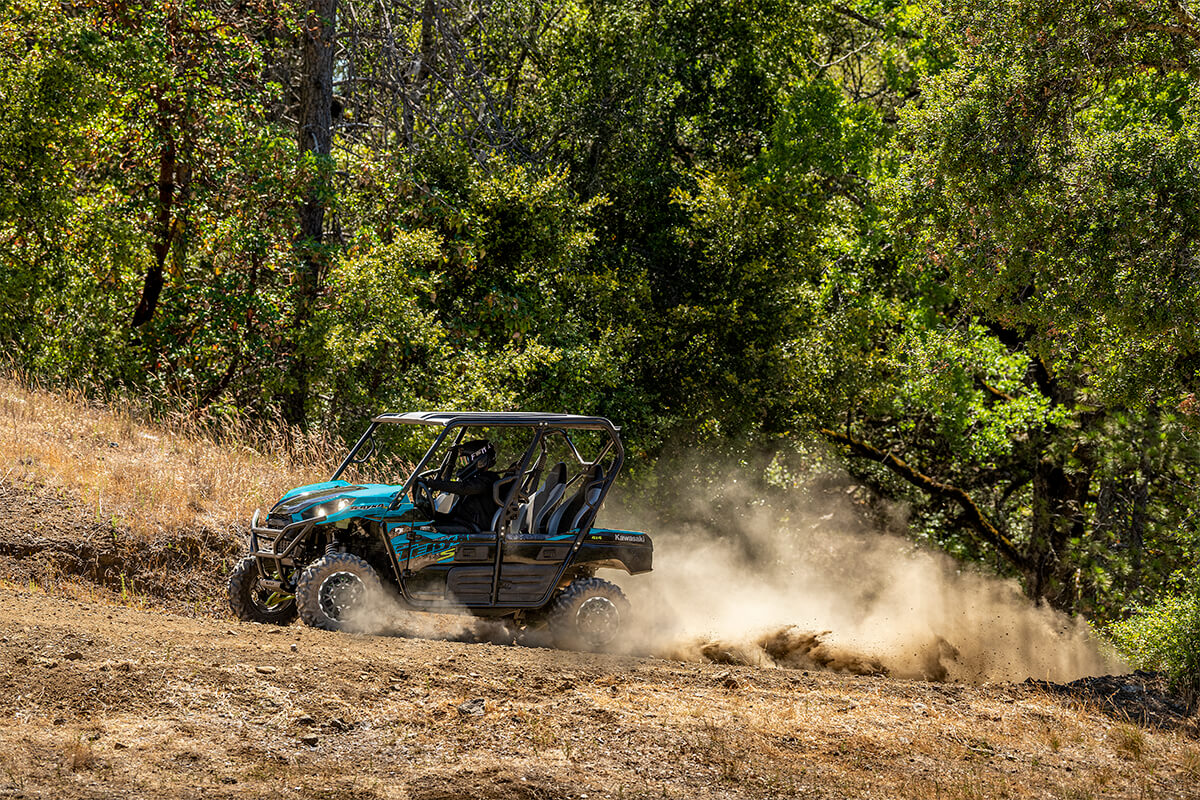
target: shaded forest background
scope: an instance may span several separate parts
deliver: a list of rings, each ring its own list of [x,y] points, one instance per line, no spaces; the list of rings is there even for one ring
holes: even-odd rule
[[[1195,610],[1200,432],[1200,22],[1184,0],[821,2],[782,0],[245,0],[92,1],[1,0],[0,26],[0,340],[13,369],[41,380],[144,395],[208,419],[272,419],[349,436],[379,409],[524,409],[607,415],[624,426],[636,483],[682,514],[689,496],[719,494],[731,467],[762,496],[844,493],[875,519],[921,542],[1019,579],[1032,597],[1108,622],[1148,604]],[[692,464],[680,482],[655,465]]]

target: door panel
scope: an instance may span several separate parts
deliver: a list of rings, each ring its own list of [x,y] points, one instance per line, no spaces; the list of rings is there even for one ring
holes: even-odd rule
[[[504,564],[499,587],[498,599],[501,604],[514,603],[528,603],[540,601],[549,590],[559,571],[559,564]]]

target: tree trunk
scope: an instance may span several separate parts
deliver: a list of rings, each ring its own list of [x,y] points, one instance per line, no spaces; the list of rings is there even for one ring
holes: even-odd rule
[[[169,113],[160,109],[163,142],[160,152],[159,175],[156,209],[155,237],[151,245],[154,261],[146,275],[140,301],[133,314],[132,325],[135,329],[150,321],[155,312],[163,284],[163,270],[173,237],[172,215],[175,196],[176,144]]]
[[[1030,552],[1031,565],[1029,594],[1037,601],[1046,600],[1058,608],[1070,609],[1078,599],[1074,594],[1074,579],[1069,573],[1073,571],[1072,561],[1064,561],[1071,538],[1081,538],[1087,534],[1086,508],[1092,481],[1092,470],[1085,453],[1075,453],[1086,457],[1080,469],[1070,470],[1056,459],[1045,454],[1037,463],[1032,484],[1033,489]]]
[[[289,388],[282,407],[285,420],[290,424],[305,427],[311,360],[311,324],[325,258],[323,235],[326,206],[332,172],[329,162],[331,147],[333,63],[337,0],[308,0],[301,28],[302,55],[298,142],[301,159],[312,156],[308,186],[299,208],[299,233],[295,244],[299,263],[294,277],[295,309],[293,321],[294,350],[289,377]]]

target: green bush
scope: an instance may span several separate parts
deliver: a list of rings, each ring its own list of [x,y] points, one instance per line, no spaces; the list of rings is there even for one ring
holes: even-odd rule
[[[1130,618],[1109,626],[1108,633],[1116,647],[1134,666],[1154,670],[1160,670],[1169,675],[1174,686],[1183,693],[1190,709],[1194,709],[1200,696],[1200,590],[1193,585],[1189,593],[1163,595],[1153,606],[1142,609]]]

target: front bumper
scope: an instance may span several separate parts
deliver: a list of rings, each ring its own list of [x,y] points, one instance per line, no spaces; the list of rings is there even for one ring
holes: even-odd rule
[[[291,523],[278,528],[259,524],[260,511],[256,510],[251,520],[250,553],[255,557],[260,576],[259,586],[279,591],[293,592],[295,587],[294,574],[298,565],[295,559],[296,554],[308,539],[316,520],[309,520]]]

